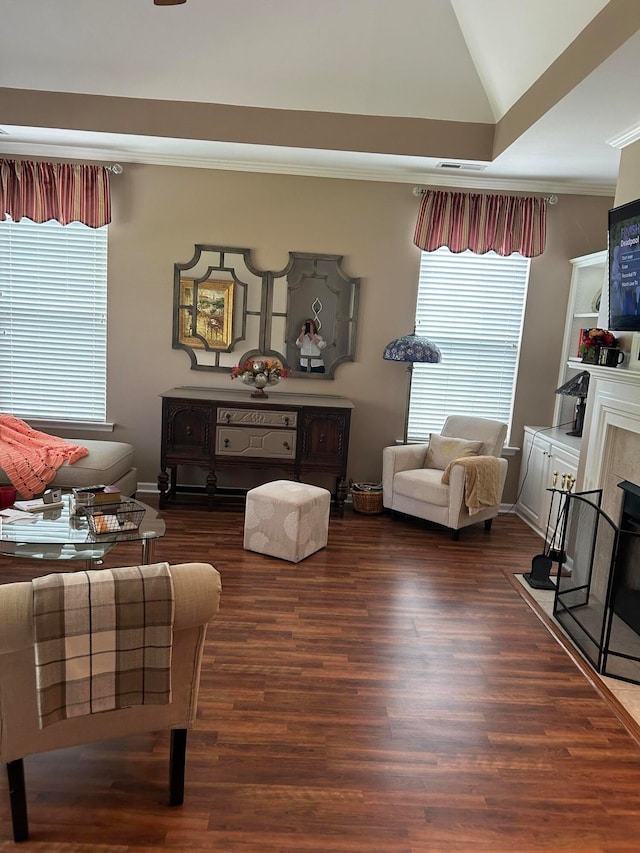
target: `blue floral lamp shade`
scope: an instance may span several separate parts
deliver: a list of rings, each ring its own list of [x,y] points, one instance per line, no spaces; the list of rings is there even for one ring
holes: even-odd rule
[[[392,341],[386,346],[383,356],[384,360],[389,360],[414,363],[436,363],[442,360],[441,352],[437,346],[430,340],[423,336],[417,335],[415,333],[403,336]]]
[[[441,352],[434,342],[423,336],[417,335],[414,330],[413,334],[403,336],[392,341],[386,346],[382,359],[407,363],[407,369],[409,373],[409,378],[403,439],[404,444],[408,444],[408,428],[411,394],[411,387],[413,368],[413,363],[439,363],[442,359]]]

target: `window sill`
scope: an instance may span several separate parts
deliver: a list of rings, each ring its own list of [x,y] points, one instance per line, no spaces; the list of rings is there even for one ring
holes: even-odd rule
[[[61,430],[91,432],[112,432],[115,427],[115,423],[109,422],[100,423],[92,422],[57,420],[49,420],[29,419],[28,423],[33,428],[40,431],[48,432]]]

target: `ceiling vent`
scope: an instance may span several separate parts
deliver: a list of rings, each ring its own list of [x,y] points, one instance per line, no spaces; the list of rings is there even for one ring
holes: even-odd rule
[[[469,163],[449,161],[444,161],[437,164],[436,168],[439,169],[455,171],[482,171],[486,169],[486,164]]]

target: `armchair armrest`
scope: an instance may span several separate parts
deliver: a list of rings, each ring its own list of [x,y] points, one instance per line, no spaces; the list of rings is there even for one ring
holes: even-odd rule
[[[382,478],[383,488],[383,503],[387,507],[392,506],[393,486],[393,478],[395,474],[403,471],[423,468],[429,443],[421,444],[390,446],[383,449],[383,474]]]

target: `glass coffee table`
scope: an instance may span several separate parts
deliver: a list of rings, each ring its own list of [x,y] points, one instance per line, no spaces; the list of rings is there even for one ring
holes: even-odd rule
[[[93,567],[120,543],[140,541],[141,545],[141,566],[153,562],[155,541],[163,536],[166,530],[165,523],[156,510],[137,500],[127,499],[144,511],[144,516],[138,528],[99,534],[90,531],[86,516],[71,512],[72,494],[62,494],[63,506],[34,513],[35,521],[10,523],[0,523],[0,555],[57,561],[64,560],[83,560],[88,569]]]

